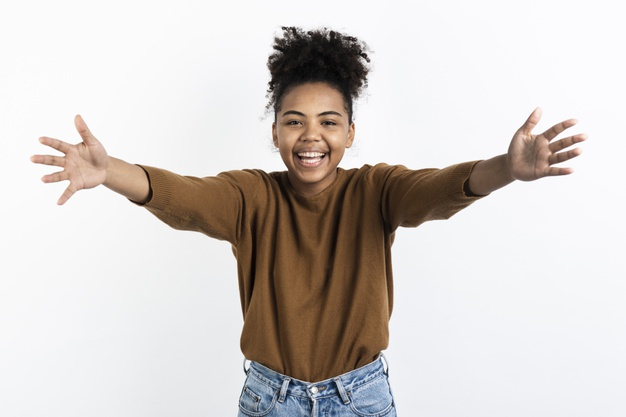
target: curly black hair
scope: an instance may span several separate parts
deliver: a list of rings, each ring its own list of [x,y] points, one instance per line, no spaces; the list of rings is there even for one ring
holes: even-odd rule
[[[267,65],[271,75],[267,92],[268,102],[266,110],[272,109],[275,114],[279,111],[285,94],[292,88],[308,82],[325,82],[338,90],[343,96],[349,119],[352,123],[353,109],[353,103],[367,86],[370,60],[368,56],[369,47],[363,42],[354,37],[326,28],[308,31],[295,27],[282,27],[283,33],[282,37],[275,37],[273,46],[274,52],[269,56]]]

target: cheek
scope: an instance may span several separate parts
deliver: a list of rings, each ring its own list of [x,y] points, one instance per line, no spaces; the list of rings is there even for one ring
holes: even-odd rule
[[[283,160],[287,161],[287,160],[291,159],[292,155],[292,153],[291,148],[288,147],[283,144],[279,143],[279,147],[278,145],[277,148]]]

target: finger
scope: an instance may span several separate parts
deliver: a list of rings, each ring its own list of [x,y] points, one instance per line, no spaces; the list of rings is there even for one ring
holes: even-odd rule
[[[40,143],[56,150],[65,154],[69,151],[71,145],[67,143],[60,140],[48,137],[40,137],[39,140]]]
[[[57,156],[49,155],[35,155],[31,157],[31,161],[34,163],[45,165],[63,167],[65,166],[65,158]]]
[[[69,180],[69,175],[64,171],[60,171],[54,173],[45,175],[41,178],[42,182],[47,183],[54,183]]]
[[[568,119],[553,126],[541,134],[541,135],[549,141],[551,141],[557,136],[565,130],[573,126],[577,123],[577,119]]]
[[[75,126],[78,132],[85,143],[85,144],[90,145],[97,143],[94,136],[90,131],[87,125],[83,119],[80,115],[76,115],[74,120]]]
[[[526,135],[531,135],[533,130],[541,119],[542,111],[538,106],[533,111],[529,116],[522,126],[520,127],[519,131]]]
[[[567,167],[552,167],[548,168],[545,176],[560,176],[572,174],[575,171],[571,168]]]
[[[548,159],[548,164],[552,165],[564,162],[572,159],[582,154],[582,149],[576,148],[571,150],[563,152],[552,154]]]
[[[577,143],[585,141],[588,137],[585,133],[561,139],[557,141],[550,143],[549,150],[554,153],[560,151],[569,147]]]
[[[58,200],[56,205],[62,205],[66,203],[74,194],[75,190],[74,191],[71,184],[67,187],[64,192]]]

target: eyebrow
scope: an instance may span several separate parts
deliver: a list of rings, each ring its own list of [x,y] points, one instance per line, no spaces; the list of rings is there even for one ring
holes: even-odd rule
[[[282,115],[282,117],[289,115],[295,115],[304,117],[305,115],[304,113],[294,110],[287,110],[289,111],[285,111]],[[329,110],[330,111],[325,111],[317,115],[318,117],[321,116],[335,115],[336,116],[342,117],[341,113],[335,111]]]

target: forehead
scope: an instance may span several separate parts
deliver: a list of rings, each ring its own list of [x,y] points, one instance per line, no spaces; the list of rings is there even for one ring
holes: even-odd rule
[[[291,88],[285,95],[282,101],[281,112],[292,110],[297,110],[304,113],[320,113],[326,111],[335,111],[344,114],[346,110],[342,94],[335,88],[325,83],[307,83]]]

